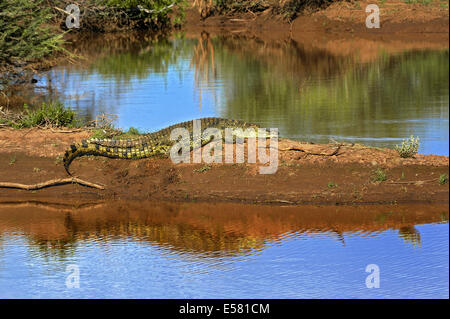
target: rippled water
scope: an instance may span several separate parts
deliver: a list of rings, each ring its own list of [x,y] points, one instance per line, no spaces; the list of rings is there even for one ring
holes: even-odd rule
[[[118,202],[83,205],[36,202],[0,202],[0,298],[236,298],[449,298],[449,244],[448,205],[382,206],[352,207],[283,207],[228,204],[177,204],[146,202]],[[380,271],[380,288],[367,289],[365,281],[369,274],[365,271],[368,264],[376,264]],[[79,268],[79,288],[68,288],[65,281],[73,272],[71,265]]]
[[[79,111],[88,119],[93,119],[102,112],[118,115],[116,123],[121,128],[136,127],[144,131],[153,131],[175,123],[201,117],[212,116],[241,119],[260,124],[264,127],[278,127],[282,136],[315,142],[328,142],[332,139],[378,146],[392,147],[411,135],[419,136],[421,140],[420,153],[449,155],[449,87],[449,50],[433,51],[408,51],[392,54],[380,50],[377,58],[369,62],[360,62],[359,54],[337,55],[325,49],[294,41],[273,43],[239,36],[213,36],[203,33],[196,36],[175,35],[168,38],[145,35],[108,38],[104,36],[75,41],[74,51],[86,57],[85,62],[80,65],[59,66],[39,78],[39,84],[66,104]]]

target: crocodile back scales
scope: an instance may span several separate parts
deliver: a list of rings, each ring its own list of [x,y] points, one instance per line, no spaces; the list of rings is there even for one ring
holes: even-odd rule
[[[152,133],[145,134],[139,137],[131,139],[93,139],[83,140],[79,143],[71,145],[69,150],[66,151],[63,160],[66,171],[70,174],[68,169],[72,161],[78,157],[87,155],[102,156],[111,158],[134,159],[138,159],[145,158],[157,155],[164,155],[168,154],[172,145],[177,142],[170,139],[170,135],[173,130],[177,128],[184,128],[189,131],[191,140],[193,135],[193,121],[188,121],[173,125]],[[224,137],[223,132],[225,128],[240,128],[244,129],[249,128],[257,128],[258,126],[254,124],[250,124],[243,121],[211,117],[209,118],[203,118],[199,119],[202,129],[207,128],[216,128],[222,131],[222,137]]]

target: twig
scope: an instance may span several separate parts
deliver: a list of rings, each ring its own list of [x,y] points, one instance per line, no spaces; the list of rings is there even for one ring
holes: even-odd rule
[[[54,5],[54,9],[55,9],[65,14],[70,15],[71,13],[59,8],[55,6]]]
[[[385,182],[388,184],[414,184],[419,185],[423,184],[427,182],[433,182],[438,180],[436,179],[431,179],[429,180],[410,181],[402,181],[394,182],[396,181],[390,182]]]
[[[60,179],[55,179],[40,183],[29,185],[22,184],[18,183],[4,182],[0,182],[0,188],[12,188],[28,190],[36,190],[48,187],[62,185],[66,184],[75,183],[80,185],[94,188],[104,190],[105,188],[104,186],[85,181],[75,177],[68,178]]]
[[[279,149],[282,151],[299,151],[305,153],[309,155],[326,156],[330,156],[337,155],[342,145],[343,144],[341,144],[337,146],[337,147],[333,152],[328,154],[324,153],[319,153],[309,152],[299,148],[295,147],[291,147],[284,149]]]

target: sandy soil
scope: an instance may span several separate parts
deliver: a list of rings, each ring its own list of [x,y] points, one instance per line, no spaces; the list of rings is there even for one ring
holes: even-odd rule
[[[448,203],[449,189],[448,183],[441,186],[438,181],[441,174],[449,174],[449,160],[447,156],[417,155],[413,158],[401,159],[394,150],[365,147],[361,145],[344,144],[338,149],[336,144],[322,145],[303,143],[282,139],[279,143],[279,164],[277,172],[271,175],[259,175],[259,164],[204,164],[173,164],[170,159],[154,158],[139,160],[123,160],[98,157],[81,157],[72,163],[71,170],[74,175],[88,181],[105,185],[106,190],[99,190],[77,185],[67,185],[52,187],[36,191],[29,191],[13,189],[0,189],[0,198],[17,197],[28,199],[58,198],[91,200],[108,199],[191,201],[215,201],[278,204],[351,204],[384,203]],[[70,133],[36,129],[22,130],[0,129],[0,181],[27,184],[43,182],[50,179],[67,177],[61,161],[62,155],[71,143],[87,137],[89,132]],[[374,181],[374,172],[378,169],[384,170],[387,181]],[[291,148],[304,150],[288,150]]]

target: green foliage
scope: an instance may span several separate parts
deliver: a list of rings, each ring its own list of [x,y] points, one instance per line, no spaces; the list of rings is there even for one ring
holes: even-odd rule
[[[444,185],[448,183],[448,175],[446,174],[441,174],[439,178],[439,183],[440,185]]]
[[[27,62],[40,59],[62,49],[62,34],[58,34],[53,31],[46,25],[51,20],[53,16],[48,7],[43,4],[43,0],[27,1],[29,0],[0,0],[0,64],[6,63]]]
[[[215,46],[215,62],[221,65],[222,78],[227,78],[229,85],[224,87],[225,106],[221,116],[229,118],[239,117],[258,123],[268,123],[282,127],[285,137],[297,137],[300,131],[305,136],[321,131],[322,136],[370,136],[378,138],[389,136],[396,137],[412,127],[409,119],[428,119],[431,112],[443,112],[444,117],[448,115],[448,94],[444,94],[441,101],[436,99],[438,89],[448,93],[449,76],[448,59],[448,50],[411,52],[395,55],[369,63],[357,64],[348,57],[337,58],[333,55],[319,50],[309,51],[294,43],[274,48],[267,46],[262,50],[260,46],[249,40],[245,46],[240,46],[238,41],[224,39]],[[396,118],[400,122],[395,125],[367,125],[368,122],[379,123]],[[315,139],[315,141],[325,142],[325,139]],[[437,103],[427,104],[428,99]],[[292,114],[299,114],[293,121]],[[374,87],[378,91],[374,95]],[[301,124],[302,130],[297,129]],[[416,78],[422,79],[419,83]]]
[[[403,1],[407,4],[415,4],[430,5],[432,2],[432,0],[405,0]]]
[[[206,165],[202,166],[202,167],[198,169],[194,169],[193,171],[195,172],[202,173],[210,170],[211,168],[211,166],[207,165]]]
[[[127,133],[130,135],[139,135],[141,134],[139,130],[138,129],[134,127],[130,127]]]
[[[36,126],[70,127],[77,127],[81,126],[80,120],[75,117],[76,113],[64,107],[62,103],[58,102],[54,102],[50,103],[43,103],[38,109],[32,110],[26,105],[24,107],[25,111],[18,121],[11,123],[11,126],[17,128],[28,128]]]
[[[162,27],[179,26],[184,21],[185,13],[185,8],[187,5],[187,0],[107,0],[106,4],[111,7],[118,8],[125,10],[129,15],[133,16],[137,12],[136,17],[142,20],[143,24]]]
[[[327,188],[333,188],[339,186],[332,181],[330,181],[327,186],[329,187]]]
[[[98,139],[110,138],[114,137],[116,139],[124,139],[137,137],[145,133],[137,129],[138,128],[131,127],[125,132],[118,128],[116,128],[112,125],[106,125],[108,126],[104,126],[96,128],[95,128],[93,132],[94,132],[91,138],[100,138]]]
[[[14,165],[16,162],[16,155],[15,154],[10,158],[9,165]]]
[[[381,182],[386,181],[387,177],[385,172],[381,169],[379,167],[376,171],[375,169],[372,179],[375,182]]]
[[[403,140],[402,144],[400,145],[396,145],[395,148],[399,154],[401,158],[408,158],[412,157],[417,154],[419,146],[419,137],[415,138],[411,135],[410,139]]]

